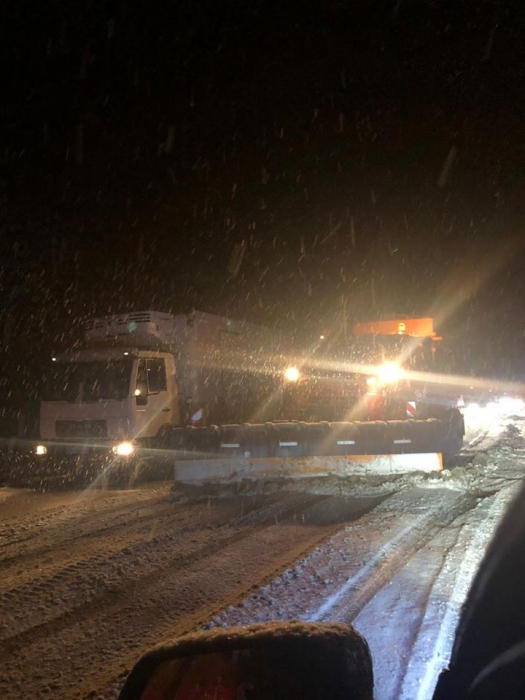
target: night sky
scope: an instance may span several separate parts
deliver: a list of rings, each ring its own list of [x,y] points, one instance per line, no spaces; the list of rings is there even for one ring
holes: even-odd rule
[[[46,352],[66,343],[86,315],[149,308],[179,312],[195,308],[290,328],[312,337],[340,326],[343,311],[349,320],[387,313],[435,314],[444,332],[468,349],[477,371],[519,377],[524,370],[525,268],[525,4],[517,2],[480,2],[283,0],[279,2],[198,0],[4,1],[0,11],[4,36],[0,48],[7,71],[1,107],[0,260],[1,322],[4,344],[17,353]]]

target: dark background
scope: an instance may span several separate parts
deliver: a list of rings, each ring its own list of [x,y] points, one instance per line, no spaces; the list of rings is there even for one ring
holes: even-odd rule
[[[0,253],[0,329],[4,347],[18,358],[47,357],[77,334],[86,315],[150,308],[178,312],[196,308],[292,329],[308,339],[352,321],[386,313],[435,314],[439,328],[461,349],[466,371],[519,379],[525,374],[524,332],[525,310],[525,67],[523,61],[525,10],[523,3],[481,2],[280,0],[205,0],[3,1],[0,50],[6,71],[1,104]]]

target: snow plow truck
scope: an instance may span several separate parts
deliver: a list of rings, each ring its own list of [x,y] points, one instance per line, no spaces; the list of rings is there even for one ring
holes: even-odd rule
[[[429,400],[423,381],[416,382],[402,367],[415,365],[421,339],[406,332],[393,334],[360,332],[360,328],[348,346],[322,354],[311,349],[299,354],[291,337],[279,330],[202,312],[175,315],[150,310],[92,319],[87,323],[83,345],[51,358],[40,405],[39,439],[18,445],[13,461],[14,480],[53,486],[106,480],[127,484],[174,475],[178,482],[196,484],[325,474],[420,469],[423,462],[440,470],[443,458],[459,452],[464,432],[462,414],[447,398]]]

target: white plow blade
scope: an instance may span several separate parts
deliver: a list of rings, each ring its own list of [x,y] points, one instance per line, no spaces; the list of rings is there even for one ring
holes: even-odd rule
[[[279,477],[284,478],[303,478],[310,477],[364,475],[388,475],[419,471],[430,472],[440,472],[443,468],[442,455],[438,453],[430,453],[412,454],[404,454],[349,456],[328,456],[212,459],[179,461],[175,470],[176,475],[175,480],[180,483],[197,485],[215,482],[234,482],[246,479],[258,479]]]

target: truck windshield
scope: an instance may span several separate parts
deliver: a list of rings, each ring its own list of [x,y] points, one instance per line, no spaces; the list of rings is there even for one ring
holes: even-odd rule
[[[71,403],[92,402],[103,400],[124,400],[129,394],[132,365],[132,359],[109,361],[97,361],[54,364],[47,378],[44,396],[44,401],[66,401]]]

